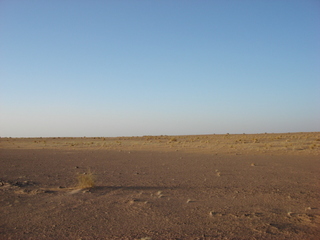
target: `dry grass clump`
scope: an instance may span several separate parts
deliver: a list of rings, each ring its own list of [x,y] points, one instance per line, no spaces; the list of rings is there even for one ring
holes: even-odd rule
[[[95,186],[95,178],[93,173],[89,170],[88,173],[80,174],[78,174],[77,178],[78,182],[78,186],[77,187],[81,189],[92,188]]]

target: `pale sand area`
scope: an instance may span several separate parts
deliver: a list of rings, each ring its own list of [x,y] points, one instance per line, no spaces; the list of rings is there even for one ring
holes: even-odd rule
[[[0,239],[249,239],[319,239],[320,233],[320,133],[310,133],[215,135],[185,136],[158,136],[107,138],[0,138],[0,144]],[[94,173],[97,185],[91,189],[77,189],[77,175],[90,171]]]

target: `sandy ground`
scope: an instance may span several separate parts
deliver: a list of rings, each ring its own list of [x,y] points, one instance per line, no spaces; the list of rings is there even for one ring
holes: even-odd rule
[[[320,133],[293,133],[283,134],[176,136],[152,136],[125,138],[28,138],[23,139],[7,138],[0,138],[0,239],[176,239],[320,239]],[[93,172],[96,180],[96,186],[90,189],[77,189],[77,175]]]

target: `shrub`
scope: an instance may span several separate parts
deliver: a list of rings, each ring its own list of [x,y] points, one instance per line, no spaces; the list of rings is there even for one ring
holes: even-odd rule
[[[78,187],[82,189],[89,188],[93,188],[95,185],[95,178],[92,172],[89,169],[88,173],[80,174],[79,173],[77,177],[78,181]]]

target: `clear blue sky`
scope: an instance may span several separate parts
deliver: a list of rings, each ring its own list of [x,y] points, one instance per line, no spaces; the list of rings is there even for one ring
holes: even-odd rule
[[[111,0],[107,1],[61,0],[48,1],[34,0],[2,0],[0,4],[0,137],[111,136],[165,135],[228,133],[246,133],[320,131],[320,1],[316,0],[259,0],[205,0],[201,1],[193,0]]]

